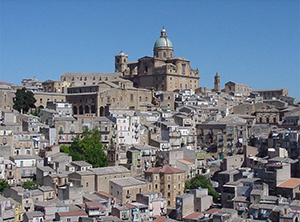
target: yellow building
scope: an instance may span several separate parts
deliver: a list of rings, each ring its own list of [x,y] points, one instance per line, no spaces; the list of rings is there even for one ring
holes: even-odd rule
[[[151,192],[161,192],[162,194],[166,199],[168,208],[174,208],[176,205],[176,197],[183,194],[184,193],[185,181],[185,171],[174,167],[169,166],[165,166],[162,168],[159,167],[150,169],[146,171],[145,172],[145,179],[151,182],[149,183],[152,183],[148,185],[148,191]]]

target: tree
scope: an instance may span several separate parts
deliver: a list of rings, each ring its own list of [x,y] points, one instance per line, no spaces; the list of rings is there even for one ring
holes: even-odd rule
[[[22,89],[17,89],[15,96],[13,100],[14,103],[13,108],[19,111],[19,112],[26,113],[28,112],[30,108],[35,108],[35,104],[36,100],[34,97],[34,96],[33,92],[29,91],[25,91],[27,90],[23,87]]]
[[[10,188],[10,186],[7,181],[3,180],[0,180],[0,191],[1,195],[6,188]]]
[[[203,188],[207,188],[208,190],[208,194],[213,196],[214,201],[217,201],[218,197],[219,199],[219,194],[212,186],[210,182],[205,176],[201,175],[196,175],[196,177],[195,177],[190,180],[186,181],[185,186],[186,189],[196,189],[200,187]]]
[[[97,167],[102,167],[107,166],[108,162],[108,158],[103,149],[103,146],[101,140],[101,135],[99,131],[100,130],[94,129],[92,130],[84,129],[84,132],[80,135],[75,138],[72,144],[68,147],[62,146],[61,149],[62,152],[69,153],[70,156],[72,156],[72,160],[76,161],[79,160],[83,160],[91,164],[94,168]]]
[[[39,182],[35,181],[25,181],[22,186],[24,189],[31,190],[35,189],[40,185]]]

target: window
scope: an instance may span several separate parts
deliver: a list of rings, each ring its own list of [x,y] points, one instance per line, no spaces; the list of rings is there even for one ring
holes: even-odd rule
[[[164,52],[163,55],[164,59],[166,56],[166,52]]]
[[[178,188],[179,190],[181,186],[179,185],[181,184],[178,184]]]
[[[168,198],[170,198],[170,192],[168,192]]]
[[[169,174],[167,177],[168,182],[169,181],[171,180],[171,176]]]
[[[84,77],[84,81],[88,80],[87,79],[87,77]]]
[[[140,187],[139,189],[139,193],[142,193],[142,189]]]
[[[130,100],[133,101],[133,97],[134,98],[132,93],[130,96]]]
[[[158,185],[156,183],[155,185],[155,190],[159,189],[158,188]]]
[[[88,181],[87,183],[86,181],[86,187],[90,186],[89,185]]]
[[[186,64],[182,64],[182,74],[185,74],[186,68]]]
[[[168,190],[170,190],[171,186],[172,185],[168,184]]]

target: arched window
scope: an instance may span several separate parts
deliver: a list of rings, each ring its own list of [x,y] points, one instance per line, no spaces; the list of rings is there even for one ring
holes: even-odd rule
[[[77,115],[77,107],[75,105],[73,108],[73,114],[76,115]]]
[[[80,106],[79,109],[79,114],[82,115],[83,113],[83,106]]]
[[[85,108],[85,113],[90,113],[90,110],[88,105],[86,105]]]
[[[164,52],[163,55],[164,58],[166,58],[166,52]]]

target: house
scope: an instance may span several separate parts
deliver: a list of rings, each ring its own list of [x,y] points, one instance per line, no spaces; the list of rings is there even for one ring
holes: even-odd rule
[[[91,217],[107,216],[106,209],[101,203],[97,202],[86,202],[85,205],[85,210],[88,216]]]
[[[142,193],[147,193],[147,185],[144,181],[138,180],[132,177],[125,177],[121,178],[118,178],[110,179],[109,184],[110,190],[110,194],[121,200],[122,203],[132,203],[130,202],[136,201],[136,195]]]
[[[109,180],[115,178],[130,177],[131,175],[131,171],[126,168],[122,166],[110,166],[108,167],[94,168],[90,169],[95,175],[95,191],[100,192],[98,191],[103,191],[107,193],[110,193]]]
[[[86,212],[83,210],[80,210],[76,211],[60,212],[56,212],[55,215],[55,221],[68,222],[78,222],[80,217],[84,217],[87,216]]]
[[[296,198],[296,193],[300,191],[300,178],[291,178],[280,184],[276,186],[277,195],[280,195],[287,198],[294,199]]]
[[[44,217],[42,216],[44,216],[42,212],[38,211],[34,211],[30,212],[26,212],[23,217],[23,219],[24,217],[23,222],[44,222]]]
[[[92,168],[92,165],[84,161],[71,161],[73,162],[69,163],[75,167],[75,171],[84,171],[88,170]]]
[[[148,191],[151,192],[162,192],[162,195],[167,198],[167,207],[175,207],[175,198],[179,195],[183,194],[184,189],[185,185],[185,171],[171,166],[164,166],[161,168],[159,167],[150,169],[145,171],[145,179],[151,183],[152,184],[148,184]]]
[[[153,193],[145,194],[137,194],[137,202],[140,203],[147,205],[149,210],[149,217],[154,218],[155,215],[166,215],[167,211],[166,204],[166,198],[162,196],[163,195],[159,192],[151,192]]]
[[[46,201],[44,202],[49,201],[55,199],[56,197],[55,191],[53,187],[47,186],[41,186],[37,188],[39,189],[39,190],[43,192],[43,201]]]
[[[87,171],[79,171],[68,174],[69,182],[73,183],[74,186],[81,187],[83,188],[83,192],[87,193],[96,191],[95,190],[95,173],[89,170],[85,170]]]
[[[15,206],[14,202],[9,199],[2,196],[0,196],[0,219],[1,217],[3,221],[14,221],[15,215]]]

